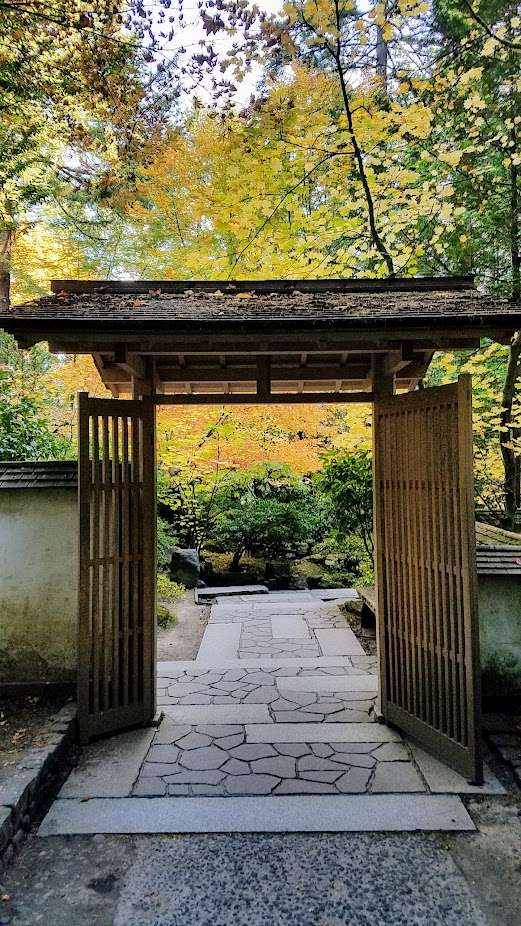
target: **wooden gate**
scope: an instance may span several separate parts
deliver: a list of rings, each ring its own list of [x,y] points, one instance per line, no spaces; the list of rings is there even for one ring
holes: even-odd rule
[[[475,783],[482,783],[480,674],[473,486],[471,376],[461,376],[457,384],[427,389],[378,401],[375,405],[374,434],[376,556],[380,662],[381,708],[385,720],[391,722]]]
[[[94,736],[151,720],[155,713],[156,613],[155,590],[156,558],[155,446],[154,407],[150,400],[91,399],[83,392],[79,398],[79,516],[80,556],[79,593],[78,712],[80,740],[83,744]]]

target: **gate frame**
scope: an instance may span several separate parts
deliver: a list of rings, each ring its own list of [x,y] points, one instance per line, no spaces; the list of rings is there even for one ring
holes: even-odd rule
[[[259,390],[257,394],[233,395],[222,394],[198,395],[172,395],[156,394],[154,386],[153,364],[144,380],[133,379],[132,400],[146,403],[152,415],[153,446],[143,456],[143,465],[153,469],[153,502],[148,504],[149,516],[143,520],[143,542],[149,544],[155,556],[156,546],[156,419],[155,406],[160,405],[213,404],[295,404],[299,402],[328,402],[328,394],[283,394],[273,395],[267,390]],[[395,395],[395,374],[388,373],[384,358],[376,353],[372,358],[372,372],[373,392],[362,394],[334,394],[333,402],[373,402],[373,451],[375,460],[377,429],[377,403]],[[155,700],[157,615],[155,580],[148,592],[154,602],[153,627],[149,629],[151,636],[151,667],[144,680],[146,695],[144,700],[148,707],[141,721],[145,724],[154,718],[156,707]],[[378,701],[381,720],[399,725],[396,718],[389,717],[385,707],[386,678],[385,671],[385,649],[383,645],[383,628],[378,612],[383,613],[383,609],[378,606],[378,595],[379,583],[376,579],[377,598],[377,649],[379,669],[379,686]],[[373,506],[375,549],[375,574],[381,574],[382,564],[381,534],[379,524],[379,489],[374,479],[374,501]],[[469,536],[474,537],[473,507],[467,504],[465,521],[459,527],[470,531]],[[479,720],[481,705],[476,698],[472,706],[472,716],[469,720],[469,728],[475,727]],[[100,403],[117,404],[118,409],[122,409],[128,400],[124,399],[100,399]],[[479,666],[478,638],[476,633],[473,646],[473,659],[477,658]],[[482,777],[477,760],[472,779],[479,782]],[[471,398],[471,378],[467,376],[465,380]],[[79,678],[86,667],[79,665]],[[460,442],[465,438],[460,432]],[[477,618],[475,626],[477,632]]]

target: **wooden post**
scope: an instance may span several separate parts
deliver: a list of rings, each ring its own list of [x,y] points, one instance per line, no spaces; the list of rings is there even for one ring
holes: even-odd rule
[[[257,396],[269,396],[271,393],[271,357],[268,355],[262,355],[258,357],[257,364]]]
[[[144,487],[143,504],[143,554],[147,563],[144,573],[144,599],[146,603],[146,611],[145,622],[148,616],[149,626],[144,627],[144,703],[149,706],[149,717],[154,717],[156,709],[157,641],[157,590],[156,586],[157,564],[157,488],[156,435],[156,410],[152,397],[143,397],[144,411],[142,429],[142,483]]]
[[[78,530],[79,534],[78,605],[77,627],[78,631],[78,662],[77,679],[79,704],[88,705],[90,700],[90,688],[91,644],[87,630],[90,620],[90,562],[91,558],[90,543],[84,541],[90,536],[91,500],[91,482],[92,476],[89,455],[90,426],[87,409],[88,393],[78,392],[78,429],[79,443],[78,466]],[[87,743],[89,738],[88,733],[83,724],[81,710],[79,716],[79,742],[83,745]]]
[[[157,642],[157,592],[156,585],[157,563],[157,500],[156,425],[156,409],[153,401],[156,394],[156,381],[157,375],[155,358],[147,357],[143,360],[144,369],[141,377],[132,376],[132,397],[143,401],[145,407],[142,422],[141,464],[142,468],[141,476],[142,484],[146,489],[143,496],[143,521],[142,530],[143,554],[146,564],[144,571],[145,582],[144,597],[146,603],[145,624],[143,631],[144,661],[144,701],[148,708],[148,717],[154,717],[156,710]]]
[[[140,399],[144,397],[153,397],[156,393],[155,372],[153,358],[147,357],[144,362],[144,375],[138,377],[132,374],[132,399]]]
[[[395,373],[386,373],[386,362],[385,355],[379,354],[372,354],[372,381],[373,401],[376,402],[380,399],[387,398],[395,394]]]
[[[373,533],[375,584],[377,658],[378,664],[379,680],[378,693],[375,708],[377,720],[385,723],[385,718],[382,712],[382,706],[386,701],[386,696],[382,697],[383,689],[386,684],[386,666],[381,662],[384,658],[385,649],[382,645],[383,628],[382,623],[384,611],[384,602],[379,600],[379,587],[378,576],[383,568],[383,560],[380,539],[381,534],[380,489],[376,476],[378,468],[376,464],[378,452],[378,415],[377,404],[380,399],[387,398],[395,394],[395,374],[384,373],[384,365],[385,355],[373,354],[372,359],[372,380],[373,402],[372,428],[373,472]]]

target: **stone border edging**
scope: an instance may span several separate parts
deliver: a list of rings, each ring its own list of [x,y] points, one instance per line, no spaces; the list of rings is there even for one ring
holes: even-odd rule
[[[52,717],[49,725],[44,732],[49,734],[46,746],[28,750],[21,761],[16,766],[16,771],[9,780],[0,786],[0,873],[14,858],[24,841],[49,791],[49,784],[58,771],[57,767],[74,743],[76,738],[76,705],[72,703],[64,706],[60,712]]]

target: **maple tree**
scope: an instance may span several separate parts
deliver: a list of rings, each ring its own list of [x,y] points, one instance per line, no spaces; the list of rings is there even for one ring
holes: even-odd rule
[[[286,4],[281,15],[270,16],[234,0],[201,3],[202,22],[207,38],[192,57],[189,69],[195,81],[213,79],[215,103],[204,107],[197,96],[174,122],[165,120],[154,92],[149,128],[130,140],[118,127],[148,93],[139,72],[143,30],[125,31],[127,46],[114,57],[114,93],[124,108],[112,111],[95,80],[92,106],[102,127],[96,138],[76,136],[75,115],[85,112],[80,69],[76,96],[68,85],[56,92],[55,126],[62,127],[60,99],[74,104],[69,139],[83,155],[79,166],[92,183],[79,184],[74,196],[59,186],[20,231],[14,245],[14,296],[19,299],[42,289],[48,276],[134,276],[146,278],[266,278],[401,275],[476,272],[481,286],[519,298],[520,272],[519,211],[521,18],[516,4],[502,2],[408,2],[356,4],[346,0],[313,0]],[[250,408],[214,412],[207,409],[161,410],[158,425],[161,466],[212,475],[216,458],[233,467],[248,468],[256,459],[284,460],[299,474],[318,469],[324,448],[355,449],[369,445],[368,409],[271,408],[265,412]],[[519,502],[520,421],[518,391],[521,342],[519,335],[510,346],[484,344],[481,351],[436,357],[429,382],[451,381],[461,369],[474,372],[475,432],[478,499],[492,511],[502,507],[504,523],[512,526]],[[253,64],[261,65],[263,75],[248,104],[226,103],[226,95]],[[48,162],[54,139],[42,137],[27,149],[36,156],[25,176],[30,190],[31,171]],[[60,361],[49,376],[76,378],[84,361],[70,369]],[[29,114],[42,111],[37,92],[23,104]],[[215,38],[229,35],[230,53],[215,51]],[[103,170],[93,172],[92,152],[99,156]]]
[[[153,75],[147,65],[159,48],[150,13],[142,3],[109,4],[102,0],[86,3],[81,0],[62,0],[50,9],[36,0],[0,3],[0,81],[2,118],[0,128],[0,297],[8,302],[11,253],[15,231],[32,220],[28,210],[49,198],[62,199],[87,191],[90,202],[109,197],[120,184],[129,185],[146,148],[159,140],[163,118],[172,97],[170,68],[161,60]]]
[[[433,146],[443,147],[448,168],[447,180],[453,185],[455,210],[451,233],[445,236],[444,255],[447,267],[462,266],[476,269],[487,287],[497,292],[506,293],[518,304],[521,299],[521,192],[519,170],[521,159],[519,128],[521,121],[521,21],[518,4],[508,3],[486,3],[478,8],[465,0],[456,8],[445,2],[435,5],[435,21],[441,35],[442,54],[426,91],[437,113],[430,142],[423,155],[433,160]],[[518,391],[521,355],[521,336],[519,332],[512,340],[507,357],[503,350],[485,348],[484,359],[499,356],[503,358],[503,384],[497,399],[499,409],[497,425],[503,468],[503,526],[512,529],[520,502],[519,479],[519,404]]]

